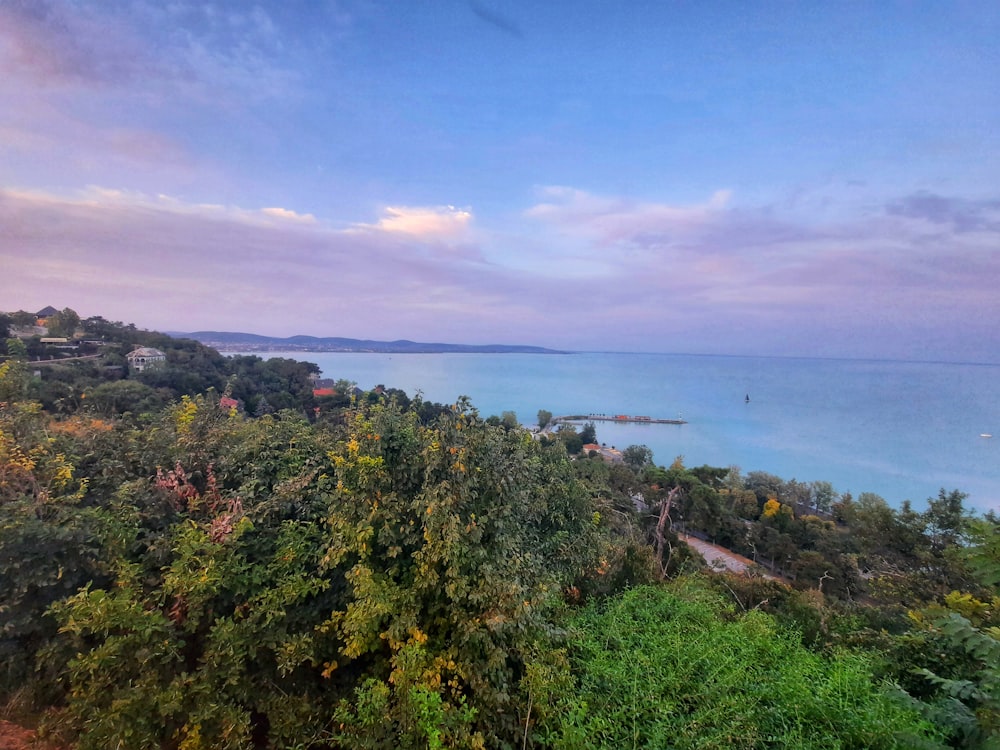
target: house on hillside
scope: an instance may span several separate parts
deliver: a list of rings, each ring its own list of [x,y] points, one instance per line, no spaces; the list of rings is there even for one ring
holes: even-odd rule
[[[41,326],[45,326],[48,318],[58,313],[60,311],[50,305],[45,307],[37,312],[35,315],[36,317],[37,325]]]
[[[141,372],[150,367],[166,361],[166,355],[161,351],[157,349],[149,347],[139,347],[127,354],[126,357],[130,368],[137,372]]]
[[[591,455],[598,456],[603,459],[606,463],[621,463],[623,460],[622,452],[613,447],[609,448],[605,445],[599,445],[595,443],[592,443],[583,445],[582,450],[582,454],[586,456]]]

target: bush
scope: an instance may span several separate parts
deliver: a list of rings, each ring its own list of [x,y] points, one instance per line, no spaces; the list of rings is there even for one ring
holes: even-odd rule
[[[564,698],[555,720],[541,734],[556,748],[670,747],[675,748],[908,748],[932,742],[930,725],[896,701],[872,679],[869,660],[863,655],[841,652],[828,659],[804,649],[795,633],[781,629],[772,617],[756,609],[738,618],[727,604],[698,580],[686,579],[668,588],[644,586],[582,611],[573,623],[576,636],[570,658],[579,683],[577,694]]]

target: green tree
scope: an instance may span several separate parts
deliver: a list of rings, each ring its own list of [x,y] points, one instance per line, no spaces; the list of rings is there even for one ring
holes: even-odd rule
[[[557,434],[560,441],[564,446],[567,453],[571,455],[576,455],[580,453],[584,444],[581,436],[572,425],[562,424]]]
[[[653,457],[653,453],[651,449],[644,445],[629,445],[622,453],[623,461],[632,468],[638,470],[642,469],[652,464]]]
[[[830,513],[834,505],[839,499],[839,495],[834,489],[831,483],[824,481],[815,481],[810,484],[811,498],[811,503],[814,508],[824,513]]]
[[[21,310],[9,314],[12,324],[19,327],[30,327],[35,325],[38,317],[33,313]]]
[[[219,408],[214,398],[184,398],[145,430],[132,430],[113,441],[122,451],[102,463],[120,477],[105,529],[108,581],[97,580],[53,607],[70,651],[68,715],[84,749],[114,746],[208,748],[261,746],[352,747],[500,746],[518,741],[526,690],[558,642],[554,619],[563,590],[595,567],[600,520],[564,452],[540,446],[524,431],[488,427],[466,403],[447,411],[431,425],[422,424],[419,407],[403,413],[395,402],[360,405],[340,437],[289,413],[252,420]]]
[[[583,444],[593,444],[597,442],[596,428],[593,422],[586,422],[579,432],[580,438]]]
[[[935,513],[942,515],[934,527],[949,529],[961,524],[969,544],[960,550],[982,588],[983,601],[971,594],[954,591],[944,598],[944,606],[933,605],[911,616],[917,625],[916,631],[899,639],[903,647],[918,664],[911,669],[917,680],[908,680],[906,697],[921,713],[944,729],[954,747],[983,749],[993,748],[1000,744],[1000,587],[1000,523],[988,518],[969,522],[962,510],[960,498],[947,496],[942,490]]]
[[[38,404],[24,399],[24,372],[17,372],[17,362],[0,362],[0,666],[0,696],[9,696],[12,690],[32,685],[35,677],[34,656],[55,637],[56,622],[46,616],[46,608],[90,580],[104,578],[100,555],[100,531],[102,523],[96,512],[82,504],[88,481],[80,476],[68,446]]]
[[[69,308],[65,308],[47,319],[47,328],[50,336],[72,337],[81,323],[79,315],[73,310]]]
[[[514,695],[534,655],[551,647],[547,631],[554,595],[593,564],[594,531],[587,494],[574,478],[564,454],[542,448],[523,432],[488,426],[462,404],[431,427],[422,427],[413,417],[382,406],[356,416],[348,441],[334,453],[338,489],[330,522],[333,543],[326,555],[332,565],[347,566],[348,604],[331,618],[329,627],[342,645],[336,663],[338,673],[374,663],[372,676],[342,713],[353,741],[370,732],[360,708],[377,697],[383,724],[393,737],[411,737],[420,723],[417,707],[429,699],[441,718],[446,746],[473,741],[496,747],[519,736]]]
[[[537,416],[537,421],[539,428],[545,428],[553,418],[553,414],[549,411],[544,409],[539,409]]]
[[[92,388],[87,395],[88,402],[97,412],[106,416],[112,416],[130,412],[137,414],[159,411],[165,404],[163,398],[156,390],[145,384],[132,380],[121,380],[104,383]]]

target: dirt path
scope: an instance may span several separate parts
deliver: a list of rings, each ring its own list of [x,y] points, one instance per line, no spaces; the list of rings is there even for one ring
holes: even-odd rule
[[[715,544],[709,543],[694,537],[678,533],[679,538],[701,554],[711,568],[719,567],[734,573],[745,573],[747,569],[754,564],[751,560]],[[762,576],[771,580],[780,580],[778,577],[766,572],[762,572]]]

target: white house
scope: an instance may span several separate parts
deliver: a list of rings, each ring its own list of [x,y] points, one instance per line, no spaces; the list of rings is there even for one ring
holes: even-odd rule
[[[130,367],[136,371],[141,372],[148,367],[153,366],[166,360],[166,355],[158,349],[147,347],[139,347],[129,353],[126,356]]]

